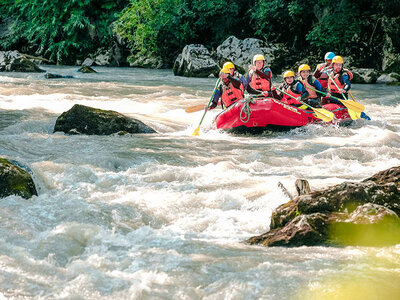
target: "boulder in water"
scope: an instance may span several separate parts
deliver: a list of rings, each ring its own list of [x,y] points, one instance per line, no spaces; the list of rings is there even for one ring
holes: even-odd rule
[[[384,83],[399,82],[400,80],[400,75],[396,73],[391,73],[389,74],[383,74],[377,78],[377,83]]]
[[[47,73],[44,75],[46,79],[50,79],[63,78],[73,78],[73,76],[69,75],[62,75],[50,73]]]
[[[322,190],[299,196],[274,210],[271,217],[270,231],[262,235],[253,237],[247,241],[251,244],[260,244],[268,246],[297,246],[306,245],[310,246],[331,244],[336,245],[352,245],[375,246],[392,245],[400,243],[400,167],[396,167],[380,172],[359,183],[347,182]]]
[[[130,133],[155,133],[155,130],[146,125],[142,122],[136,119],[129,118],[117,112],[113,111],[103,110],[76,104],[68,111],[63,113],[58,117],[54,128],[54,132],[61,131],[68,134],[108,135],[124,131]]]
[[[352,71],[353,75],[352,83],[358,83],[367,84],[371,84],[376,82],[378,77],[378,73],[374,69],[362,68],[354,68],[350,71]]]
[[[209,51],[204,45],[198,44],[192,44],[186,45],[183,49],[182,54],[179,55],[175,61],[173,68],[174,75],[189,77],[207,77],[211,74],[216,74],[219,72],[219,68],[216,62],[212,59]]]
[[[265,58],[268,66],[269,65],[273,64],[274,58],[275,58],[274,53],[278,48],[263,41],[258,39],[252,38],[248,38],[241,40],[233,36],[230,36],[219,46],[217,48],[216,54],[218,62],[222,65],[225,61],[232,61],[241,73],[245,73],[248,69],[248,65],[252,63],[253,56],[257,54],[262,54]]]
[[[0,198],[5,197],[12,195],[17,195],[27,199],[31,198],[33,195],[37,195],[36,187],[30,174],[21,168],[7,160],[3,158],[0,158]]]
[[[17,51],[0,51],[0,71],[5,72],[46,72],[43,70],[25,56]]]

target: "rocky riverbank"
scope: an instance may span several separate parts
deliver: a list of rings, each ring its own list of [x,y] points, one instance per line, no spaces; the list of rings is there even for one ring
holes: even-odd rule
[[[400,244],[400,167],[395,167],[376,174],[358,183],[354,182],[347,182],[322,190],[299,196],[280,206],[273,211],[269,231],[261,235],[250,238],[247,242],[251,244],[258,244],[266,246],[290,246],[341,245],[354,245],[377,246]]]

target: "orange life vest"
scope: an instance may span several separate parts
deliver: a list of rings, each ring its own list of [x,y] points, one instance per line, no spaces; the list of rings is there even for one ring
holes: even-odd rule
[[[298,100],[294,99],[297,98],[301,96],[301,93],[297,92],[295,89],[299,83],[299,81],[295,80],[292,84],[285,88],[283,88],[283,91],[288,94],[294,97],[295,98],[290,97],[283,93],[282,102],[293,105],[293,104],[297,105],[301,105],[301,104]]]
[[[321,85],[324,89],[326,89],[328,85],[328,81],[329,77],[327,73],[325,72],[324,68],[328,70],[328,71],[332,69],[332,64],[328,66],[327,67],[326,63],[322,63],[317,66],[317,69],[321,74],[317,79],[320,81]]]
[[[308,99],[313,99],[318,98],[318,96],[315,91],[314,92],[315,87],[312,83],[311,85],[312,75],[310,75],[307,79],[303,80],[304,79],[300,79],[301,82],[306,89],[308,91],[309,95]],[[314,88],[312,89],[310,88]]]
[[[270,91],[270,87],[271,85],[270,80],[263,78],[262,78],[255,72],[253,72],[251,76],[250,86],[254,89],[264,91]]]
[[[227,86],[224,82],[221,86],[222,88],[222,94],[221,98],[223,103],[225,107],[228,107],[239,100],[243,98],[244,94],[244,87],[243,83],[240,84],[240,88],[235,88],[231,82],[229,82]]]
[[[343,75],[346,74],[348,75],[350,80],[352,80],[353,76],[353,75],[350,71],[346,69],[342,69],[339,73],[333,74],[330,76],[333,77],[333,82],[329,77],[328,83],[328,87],[331,93],[341,93],[336,86],[336,84],[339,88],[339,89],[343,89],[345,85],[345,83],[343,80]]]

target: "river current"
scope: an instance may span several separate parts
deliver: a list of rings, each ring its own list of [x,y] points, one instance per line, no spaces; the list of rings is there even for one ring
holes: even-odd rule
[[[75,67],[43,66],[48,72],[75,76],[71,79],[45,79],[43,74],[13,73],[0,73],[0,156],[17,161],[32,173],[39,195],[27,200],[13,195],[0,200],[0,299],[307,299],[376,299],[400,297],[400,245],[380,248],[366,247],[329,247],[269,248],[245,245],[242,241],[268,231],[271,211],[289,200],[278,185],[279,181],[294,195],[294,181],[298,178],[308,179],[313,190],[348,181],[360,181],[380,171],[400,164],[400,88],[381,85],[353,85],[353,96],[364,104],[371,121],[359,120],[347,127],[311,125],[284,133],[267,133],[257,136],[236,136],[215,130],[212,121],[220,109],[208,112],[201,127],[200,137],[190,135],[199,123],[203,112],[185,114],[185,107],[207,103],[216,80],[174,77],[171,70],[152,70],[96,67],[98,74],[80,74]],[[98,108],[113,110],[140,119],[159,133],[119,136],[70,136],[53,132],[56,117],[78,103]]]

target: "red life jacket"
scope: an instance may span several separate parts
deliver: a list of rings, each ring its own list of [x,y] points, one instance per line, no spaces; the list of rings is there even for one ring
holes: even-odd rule
[[[229,82],[227,86],[225,83],[221,83],[222,90],[222,94],[221,98],[223,103],[225,107],[229,107],[229,106],[243,98],[244,94],[244,87],[243,83],[240,84],[240,88],[235,88],[231,82]]]
[[[270,80],[263,78],[262,78],[255,72],[253,72],[251,76],[250,86],[254,89],[264,91],[270,91],[270,87],[271,85]]]
[[[285,87],[284,86],[283,91],[292,96],[295,97],[293,98],[286,95],[284,93],[281,101],[285,103],[290,104],[301,105],[301,104],[298,100],[294,99],[300,97],[301,95],[302,94],[298,92],[297,93],[296,88],[299,83],[299,81],[298,80],[294,80],[292,84],[287,87]]]
[[[315,81],[315,77],[314,79],[312,76],[311,74],[307,79],[303,80],[304,79],[300,79],[301,82],[306,89],[308,91],[309,95],[308,99],[313,99],[318,98],[318,97],[317,93],[313,90],[310,88],[316,89],[314,85],[313,86],[313,81]]]
[[[327,89],[329,76],[328,75],[325,71],[324,68],[329,71],[330,70],[332,69],[332,64],[328,66],[327,67],[326,63],[322,63],[317,66],[317,70],[322,74],[317,78],[319,80],[321,84],[324,89]]]
[[[352,80],[353,76],[353,75],[350,71],[346,69],[342,69],[341,71],[335,74],[332,74],[331,77],[333,78],[333,82],[329,77],[328,83],[328,87],[331,93],[341,93],[336,86],[336,85],[340,88],[339,89],[344,89],[345,85],[345,83],[343,80],[343,75],[346,74],[348,75],[350,80]]]

